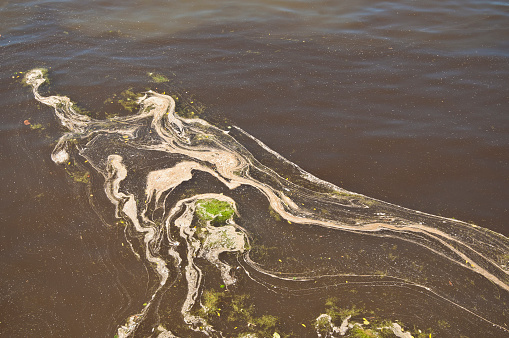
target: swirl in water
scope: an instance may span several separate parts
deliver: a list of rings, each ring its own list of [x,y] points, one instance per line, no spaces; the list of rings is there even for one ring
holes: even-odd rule
[[[55,109],[56,116],[69,131],[61,137],[51,157],[57,163],[65,163],[71,156],[83,158],[104,177],[104,193],[116,207],[116,216],[127,222],[126,233],[135,254],[142,256],[157,274],[159,282],[150,299],[117,330],[120,337],[130,336],[146,324],[163,337],[175,336],[161,326],[157,315],[162,298],[180,283],[185,283],[185,294],[173,295],[183,321],[189,329],[211,336],[224,335],[195,309],[206,306],[199,302],[205,279],[217,273],[226,290],[234,290],[239,278],[286,297],[328,293],[327,290],[377,290],[424,299],[430,304],[454,308],[471,322],[488,324],[507,334],[507,303],[509,299],[509,283],[507,262],[509,242],[505,236],[467,223],[410,210],[344,190],[306,173],[239,128],[234,128],[227,132],[213,126],[201,119],[185,119],[175,115],[175,103],[172,97],[149,91],[139,99],[140,111],[137,115],[106,120],[95,120],[77,113],[68,97],[59,96],[42,97],[37,90],[45,80],[41,69],[34,69],[25,76],[37,100]],[[281,252],[271,251],[268,258],[255,260],[250,251],[263,246],[281,247]],[[216,203],[233,211],[218,222],[220,212],[212,214],[206,204]],[[348,329],[347,320],[331,334],[344,335]],[[267,158],[279,164],[271,168],[261,163]],[[400,311],[404,313],[404,305],[410,299],[400,299]],[[393,334],[405,337],[394,325]],[[192,182],[198,182],[192,190],[185,187]],[[283,176],[286,169],[292,175],[290,180]],[[292,258],[282,264],[282,255]]]

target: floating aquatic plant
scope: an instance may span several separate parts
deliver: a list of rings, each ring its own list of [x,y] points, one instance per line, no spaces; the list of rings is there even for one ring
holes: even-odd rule
[[[214,199],[206,199],[197,201],[196,206],[196,212],[198,216],[201,220],[208,221],[212,223],[217,224],[223,223],[234,215],[235,211],[230,203]]]

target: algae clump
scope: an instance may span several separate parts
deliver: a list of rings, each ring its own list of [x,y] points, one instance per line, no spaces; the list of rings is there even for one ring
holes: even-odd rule
[[[149,72],[149,73],[146,74],[150,77],[151,77],[152,80],[157,83],[162,83],[169,82],[169,79],[165,76],[161,74]]]
[[[140,93],[136,93],[132,91],[132,88],[127,88],[129,89],[125,90],[120,94],[121,98],[117,102],[123,107],[130,112],[132,112],[137,109],[139,108],[138,98],[143,95]]]
[[[199,218],[204,221],[209,221],[216,224],[224,223],[234,215],[235,210],[231,204],[225,201],[221,201],[216,199],[205,199],[203,200],[199,200],[196,205],[196,213]]]
[[[274,337],[281,318],[267,314],[256,315],[255,306],[250,300],[250,296],[246,294],[234,294],[221,291],[207,290],[203,292],[201,299],[201,308],[196,311],[196,313],[214,325],[220,327],[228,323],[236,329],[240,333],[236,337]]]

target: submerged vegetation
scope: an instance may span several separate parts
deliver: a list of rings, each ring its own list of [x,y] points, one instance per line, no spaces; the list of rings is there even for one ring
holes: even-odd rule
[[[325,304],[325,313],[318,316],[315,321],[314,325],[319,337],[332,337],[334,333],[339,333],[341,336],[353,338],[369,338],[373,337],[388,338],[425,338],[433,337],[434,333],[429,329],[424,331],[416,328],[405,328],[405,325],[398,321],[394,322],[390,320],[378,318],[374,313],[354,306],[347,308],[339,308],[337,298],[328,298]]]
[[[119,98],[117,101],[123,108],[130,112],[134,112],[133,111],[138,109],[139,107],[138,98],[143,95],[142,94],[133,92],[132,87],[131,87],[126,90],[120,93]]]
[[[326,314],[330,316],[333,323],[342,321],[348,317],[356,316],[366,311],[362,309],[359,309],[354,306],[350,308],[340,308],[338,305],[338,300],[332,297],[328,298],[325,304],[326,310]]]
[[[248,294],[237,294],[223,290],[216,291],[209,288],[201,294],[200,308],[193,310],[194,314],[204,319],[209,324],[228,332],[228,336],[237,337],[290,337],[294,335],[286,333],[281,325],[281,318],[271,314],[258,314],[255,305]],[[328,337],[367,338],[377,337],[382,338],[424,338],[435,337],[435,333],[431,329],[423,330],[414,327],[412,328],[407,327],[399,321],[395,321],[379,318],[369,311],[357,307],[339,308],[336,299],[331,298],[326,301],[326,313],[320,314],[312,324],[316,331],[317,336],[324,338]]]
[[[271,217],[275,219],[275,220],[279,222],[280,220],[281,222],[281,217],[273,208],[269,206],[269,213]]]
[[[76,102],[72,101],[71,100],[72,105],[72,109],[77,113],[83,115],[85,115],[91,117],[96,117],[95,114],[88,110],[78,105]]]
[[[43,125],[39,123],[34,123],[36,124],[30,124],[30,129],[35,130],[39,130],[39,129],[43,130],[44,129]]]
[[[90,181],[90,176],[89,172],[81,172],[75,171],[77,172],[68,171],[69,176],[71,176],[74,181],[80,183],[89,183]]]
[[[172,94],[171,96],[175,102],[175,110],[176,114],[184,118],[197,118],[201,116],[205,110],[204,106],[192,99],[192,94],[189,99],[184,98],[181,94]]]
[[[235,294],[224,291],[207,290],[203,292],[201,299],[201,306],[195,313],[215,326],[219,327],[226,325],[231,328],[232,327],[236,337],[274,337],[283,336],[278,328],[280,320],[278,317],[269,314],[257,315],[254,304],[250,301],[250,296],[246,294]]]
[[[66,168],[65,166],[65,170],[69,176],[73,179],[74,182],[88,184],[90,181],[90,172],[87,171],[82,169],[77,166],[72,162],[68,162]]]

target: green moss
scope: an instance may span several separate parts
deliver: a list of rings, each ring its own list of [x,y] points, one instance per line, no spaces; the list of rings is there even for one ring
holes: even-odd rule
[[[204,199],[198,201],[196,205],[196,213],[199,218],[204,221],[211,221],[211,223],[223,223],[234,215],[235,211],[230,203],[214,199]]]

